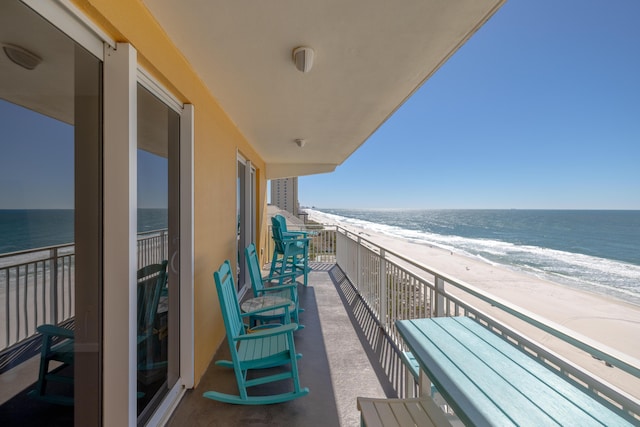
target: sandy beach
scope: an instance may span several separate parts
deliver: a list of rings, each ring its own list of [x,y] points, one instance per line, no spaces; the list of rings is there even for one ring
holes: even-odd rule
[[[532,275],[487,263],[479,260],[425,244],[420,244],[349,225],[337,224],[380,246],[414,260],[449,277],[490,293],[500,299],[509,302],[600,343],[616,351],[636,359],[636,366],[640,366],[640,307],[614,298],[580,290],[543,280]],[[542,344],[632,395],[640,400],[640,378],[634,378],[618,369],[609,367],[581,351],[570,346],[539,330],[520,324],[509,315],[496,308],[467,296],[465,300],[469,302]],[[323,223],[337,223],[320,213],[310,211],[310,219]],[[457,295],[463,294],[453,291]]]

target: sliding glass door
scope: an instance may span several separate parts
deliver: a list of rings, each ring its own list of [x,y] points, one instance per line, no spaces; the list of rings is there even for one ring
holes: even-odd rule
[[[138,338],[137,359],[138,423],[145,422],[179,378],[179,325],[180,255],[180,115],[139,83],[137,97],[138,101],[137,200],[138,235],[137,323],[135,327]]]

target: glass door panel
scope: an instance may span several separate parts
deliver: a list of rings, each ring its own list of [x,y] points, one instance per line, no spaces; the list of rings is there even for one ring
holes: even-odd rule
[[[101,387],[102,300],[102,168],[101,61],[19,1],[7,0],[0,2],[0,103],[0,276],[0,375],[7,380],[0,388],[0,420],[2,425],[98,425],[100,421]],[[62,363],[56,362],[42,366],[49,372],[59,366],[62,381],[45,380],[39,373],[41,347],[48,348],[45,331],[59,344],[71,343]]]
[[[179,325],[179,203],[179,115],[142,86],[138,84],[138,179],[138,261],[137,308],[138,312],[136,328],[138,339],[137,360],[138,414],[139,423],[145,423],[167,392],[177,382],[179,361],[179,341],[177,332]]]

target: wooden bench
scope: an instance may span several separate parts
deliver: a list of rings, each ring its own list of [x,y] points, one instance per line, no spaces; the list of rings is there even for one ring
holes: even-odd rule
[[[361,426],[372,427],[403,427],[407,426],[430,427],[451,426],[445,415],[435,403],[433,400],[428,397],[403,399],[386,399],[357,397],[357,406],[361,413]]]

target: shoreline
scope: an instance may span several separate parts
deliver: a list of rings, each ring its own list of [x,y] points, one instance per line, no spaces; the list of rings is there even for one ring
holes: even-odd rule
[[[636,359],[640,358],[640,306],[608,296],[549,281],[505,266],[491,264],[474,257],[467,256],[432,245],[414,242],[327,218],[320,212],[309,212],[309,218],[317,222],[337,224],[380,246],[414,260],[455,280],[472,286],[577,333]],[[592,358],[585,353],[533,327],[520,325],[505,312],[473,298],[459,290],[449,288],[451,293],[462,297],[493,316],[517,329],[534,340],[589,370],[607,381],[640,398],[640,378],[633,378],[619,370],[608,367],[602,362]]]

